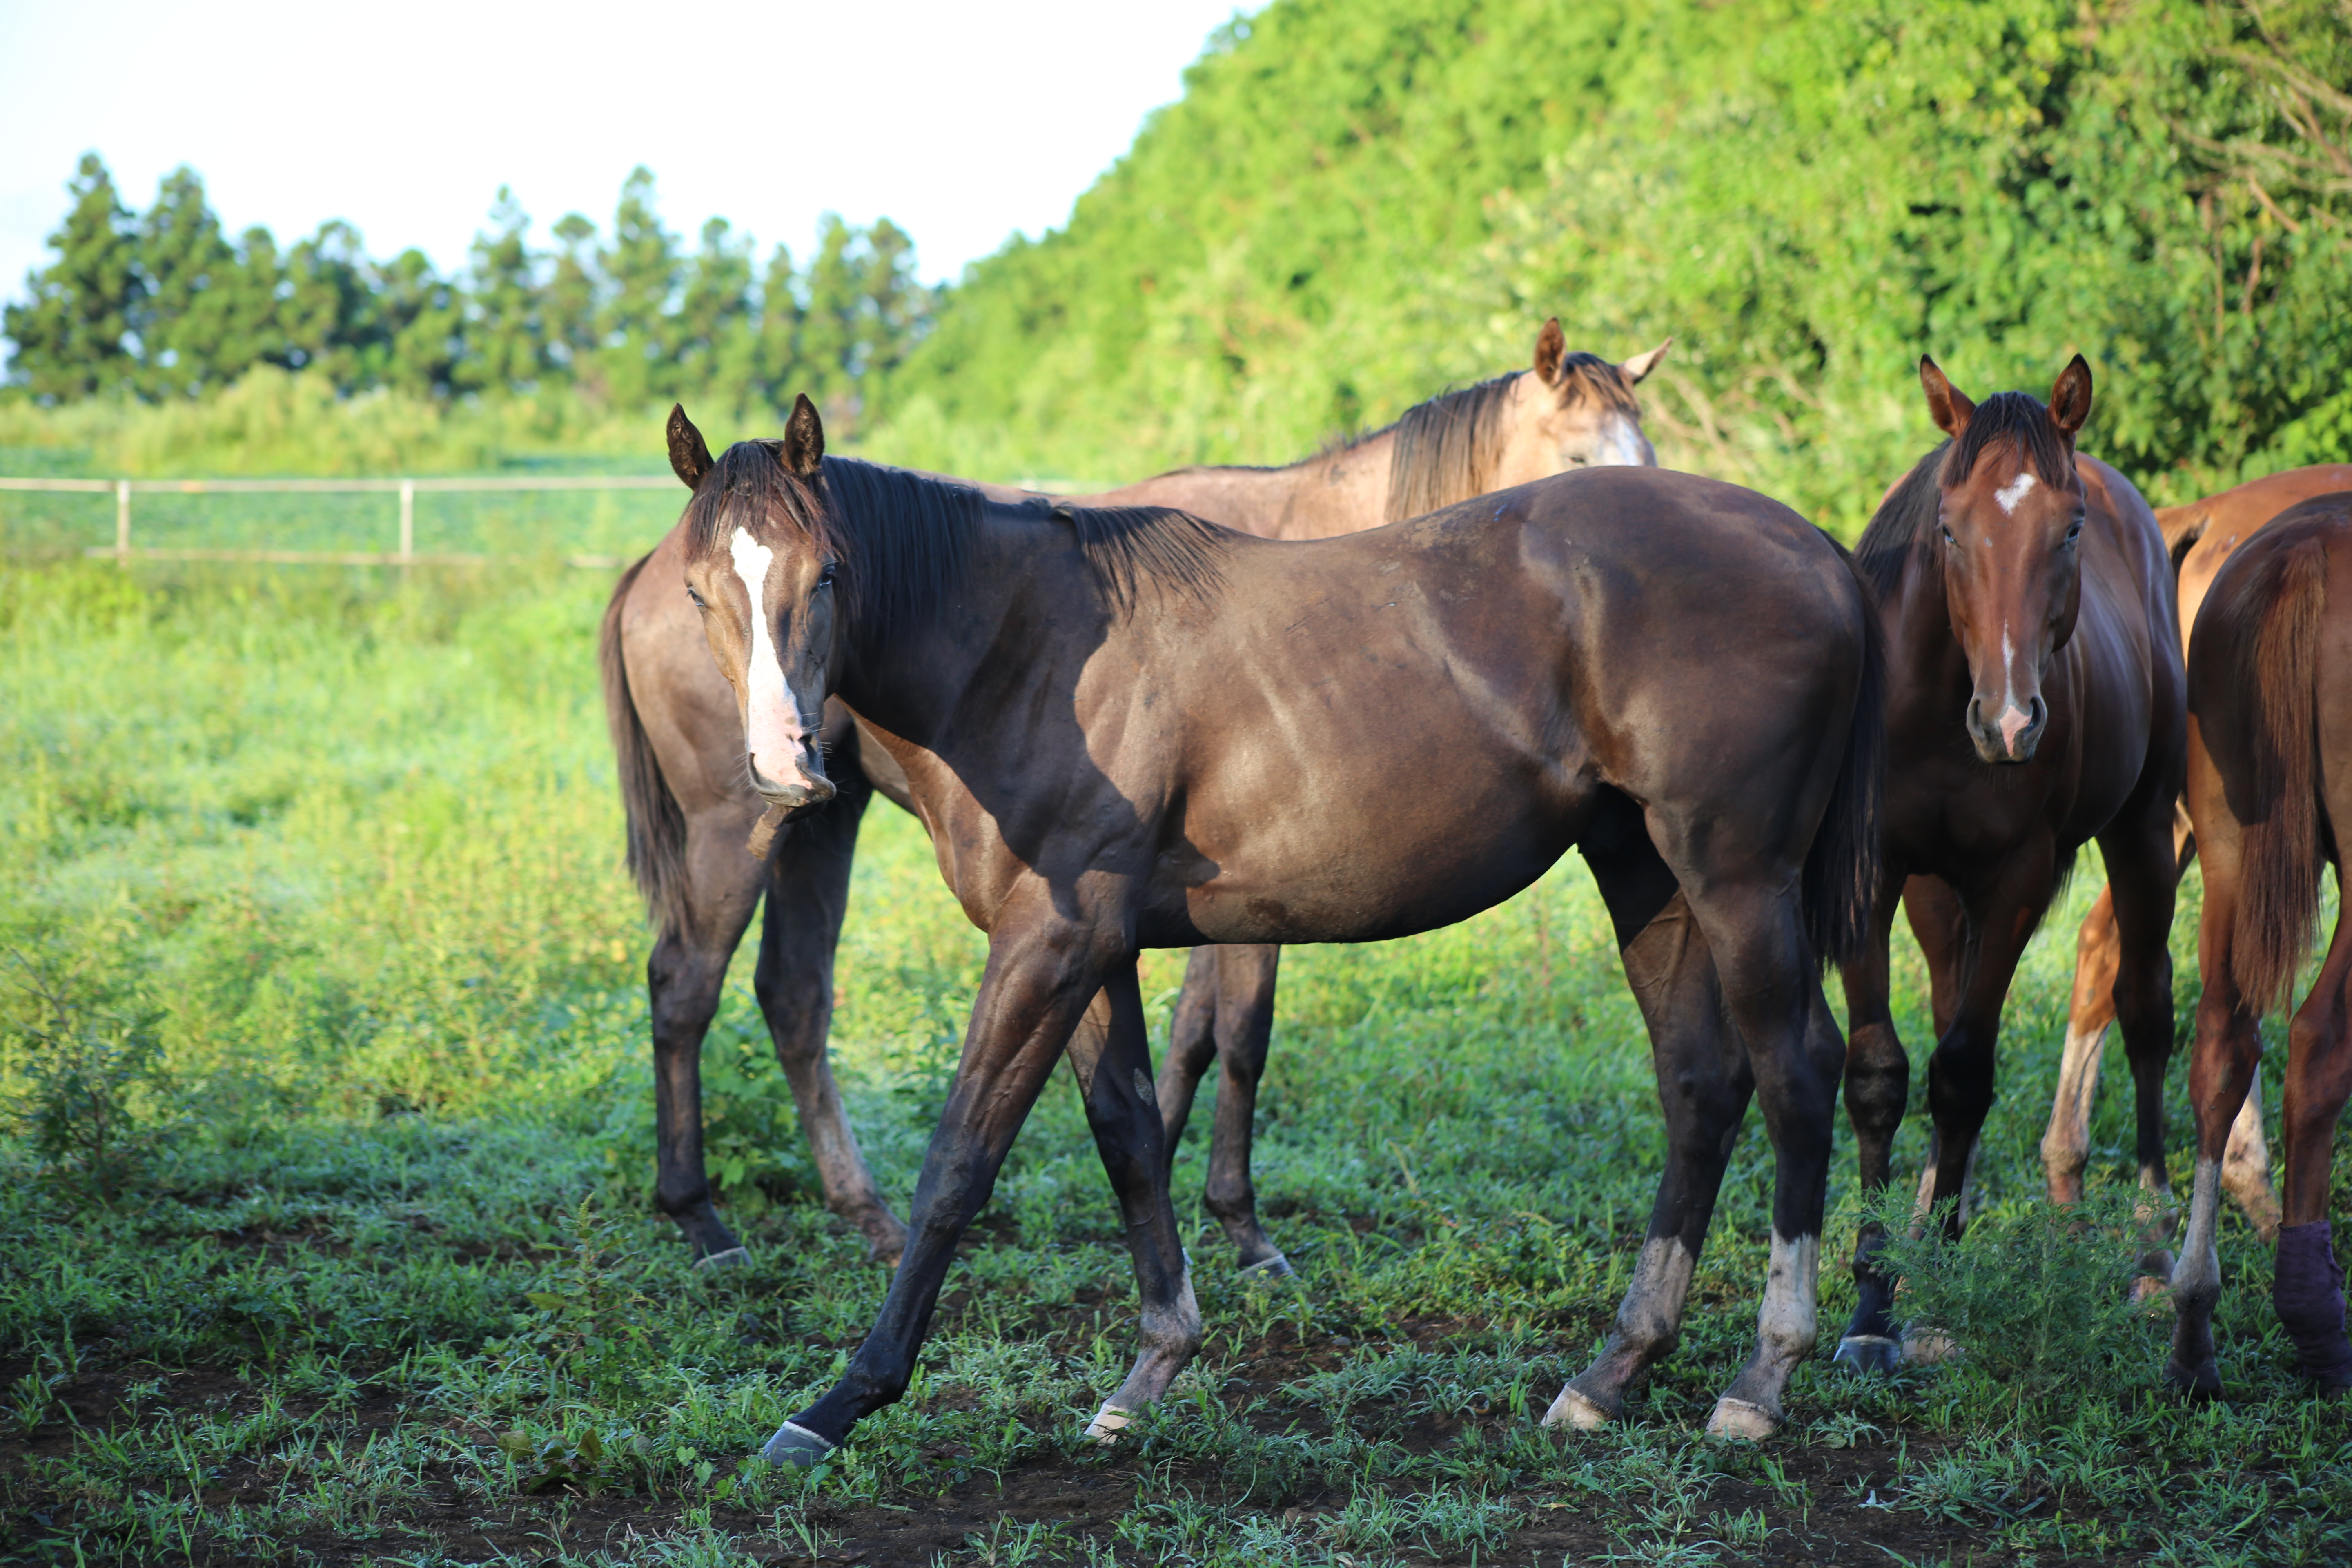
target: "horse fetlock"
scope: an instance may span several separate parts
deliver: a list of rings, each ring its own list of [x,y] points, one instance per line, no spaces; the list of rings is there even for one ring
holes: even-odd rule
[[[1898,1369],[1902,1360],[1902,1343],[1896,1337],[1885,1334],[1850,1334],[1843,1338],[1832,1359],[1832,1363],[1866,1375],[1887,1375]]]

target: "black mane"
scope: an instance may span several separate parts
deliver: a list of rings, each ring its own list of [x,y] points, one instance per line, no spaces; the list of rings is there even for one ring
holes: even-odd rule
[[[986,500],[974,489],[906,470],[851,458],[826,457],[814,485],[789,471],[779,459],[780,441],[738,442],[718,459],[686,510],[689,537],[698,554],[716,551],[741,506],[780,515],[838,563],[841,602],[854,636],[887,639],[898,628],[927,620],[970,574],[972,543]],[[1041,500],[1029,505],[1069,525],[1107,604],[1119,616],[1132,613],[1146,588],[1163,587],[1193,595],[1212,595],[1223,583],[1221,562],[1229,531],[1175,509],[1144,507],[1094,509],[1052,505]]]

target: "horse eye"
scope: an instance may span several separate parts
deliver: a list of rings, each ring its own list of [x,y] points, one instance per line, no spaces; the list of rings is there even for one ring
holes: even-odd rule
[[[1957,545],[1957,541],[1953,533],[1948,525],[1939,525],[1939,532],[1943,542],[1948,545]]]
[[[696,609],[707,611],[708,607],[707,603],[694,587],[689,584],[686,590]]]
[[[2065,538],[2066,542],[2071,545],[2077,542],[2083,530],[2084,522],[2082,518],[2078,517],[2073,520]]]
[[[821,568],[816,585],[821,588],[830,586],[835,583],[837,570],[837,563],[826,562]]]

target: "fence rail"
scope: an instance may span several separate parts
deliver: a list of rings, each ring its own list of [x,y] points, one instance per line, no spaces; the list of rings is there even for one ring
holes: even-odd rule
[[[677,480],[666,475],[450,478],[220,479],[110,479],[0,477],[0,491],[112,494],[116,500],[114,544],[87,548],[86,555],[111,559],[127,567],[133,560],[235,562],[357,565],[436,565],[478,564],[518,556],[452,552],[418,552],[415,548],[415,501],[416,494],[657,489],[677,488]],[[143,549],[133,542],[131,497],[140,493],[184,495],[288,493],[398,495],[397,549],[388,552],[170,547]],[[566,564],[586,568],[612,568],[625,563],[625,556],[588,553],[562,555]]]

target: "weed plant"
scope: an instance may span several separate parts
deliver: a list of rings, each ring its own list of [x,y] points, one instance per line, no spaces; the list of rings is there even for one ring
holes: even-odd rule
[[[2268,1310],[2268,1253],[2226,1215],[2220,1331],[2229,1400],[2190,1408],[2153,1393],[2161,1319],[2105,1328],[2131,1268],[2129,1098],[2119,1068],[2094,1114],[2094,1187],[2127,1193],[2066,1220],[2028,1202],[2064,1021],[2073,921],[2098,883],[2092,867],[2028,954],[2010,1011],[1971,1235],[1905,1252],[1906,1308],[1955,1324],[1965,1357],[1867,1381],[1815,1360],[1794,1377],[1788,1434],[1757,1447],[1706,1440],[1706,1415],[1750,1349],[1769,1235],[1770,1151],[1754,1118],[1735,1146],[1681,1348],[1654,1371],[1625,1425],[1591,1436],[1542,1430],[1541,1413],[1604,1334],[1638,1248],[1664,1148],[1647,1051],[1600,903],[1574,857],[1510,904],[1454,929],[1386,945],[1294,950],[1261,1107],[1256,1184],[1296,1286],[1243,1281],[1202,1200],[1204,1138],[1179,1151],[1175,1182],[1208,1341],[1172,1394],[1108,1454],[1078,1434],[1134,1351],[1129,1264],[1079,1106],[1056,1075],[953,1271],[909,1393],[813,1472],[746,1461],[775,1423],[839,1375],[887,1282],[820,1203],[742,965],[706,1048],[722,1200],[753,1252],[748,1268],[702,1276],[648,1202],[651,1106],[640,910],[618,867],[619,824],[592,668],[604,583],[584,574],[166,571],[67,564],[0,573],[0,932],[101,1041],[137,1023],[154,1075],[121,1079],[134,1127],[173,1130],[97,1205],[36,1173],[60,1159],[21,1123],[0,1147],[0,1551],[23,1563],[1006,1563],[1995,1562],[2326,1563],[2352,1555],[2352,1426],[2298,1384]],[[903,1209],[952,1066],[982,953],[909,820],[878,805],[866,824],[840,965],[834,1050],[850,1112],[886,1192]],[[1824,1335],[1851,1310],[1852,1147],[1841,1129],[1822,1278]],[[1929,1045],[1921,963],[1897,952],[1897,1021],[1916,1056]],[[1182,955],[1152,953],[1144,983],[1164,1021]],[[21,1106],[44,1092],[19,1049],[1,1087]],[[1925,1135],[1915,1122],[1897,1140],[1897,1167],[1916,1173]],[[2185,1097],[2175,1068],[2173,1153],[2185,1171]],[[19,986],[11,1018],[63,1029]]]

